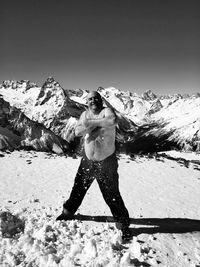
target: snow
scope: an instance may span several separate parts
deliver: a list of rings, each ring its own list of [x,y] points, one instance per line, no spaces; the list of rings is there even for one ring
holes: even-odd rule
[[[40,88],[38,87],[33,87],[28,90],[25,91],[26,86],[18,87],[18,89],[16,90],[11,87],[7,88],[0,88],[0,95],[1,93],[4,97],[5,101],[9,102],[11,106],[14,106],[20,109],[29,117],[29,113],[33,111],[32,110],[35,104],[37,98],[40,91]]]
[[[127,266],[167,266],[171,267],[200,266],[200,200],[199,196],[200,186],[200,155],[196,153],[187,153],[175,151],[162,152],[155,155],[130,157],[123,154],[119,155],[120,191],[130,214],[131,222],[130,228],[133,234],[132,240],[124,242],[121,237],[121,231],[117,230],[109,209],[105,203],[96,182],[93,183],[77,213],[81,213],[74,220],[58,222],[54,220],[61,212],[63,203],[69,196],[76,172],[81,159],[40,152],[15,151],[11,153],[0,152],[0,186],[1,190],[0,201],[1,219],[0,244],[0,266],[47,266],[51,267],[86,266]],[[184,160],[189,162],[188,166],[184,164]]]
[[[198,140],[199,140],[200,136],[200,120],[199,116],[200,104],[200,98],[191,98],[187,99],[180,99],[172,104],[168,106],[163,108],[159,111],[154,114],[153,114],[152,118],[159,121],[161,119],[167,123],[165,127],[166,131],[174,130],[174,132],[171,137],[171,139],[175,139],[178,143],[182,143],[182,147],[186,149],[187,145],[185,147],[184,143],[187,142],[191,144],[192,143]]]

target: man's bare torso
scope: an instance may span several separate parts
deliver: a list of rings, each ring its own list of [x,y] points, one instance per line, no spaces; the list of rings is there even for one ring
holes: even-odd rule
[[[116,132],[115,125],[113,126],[104,128],[102,127],[98,127],[91,133],[87,133],[84,137],[84,147],[85,153],[88,159],[90,160],[99,161],[103,160],[115,152],[115,136]],[[105,113],[106,109],[104,107],[98,115],[94,115],[93,113],[88,110],[85,115],[89,119],[94,119],[101,118],[105,117]]]

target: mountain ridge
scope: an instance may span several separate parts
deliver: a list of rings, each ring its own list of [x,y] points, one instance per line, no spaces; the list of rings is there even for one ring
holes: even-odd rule
[[[198,140],[200,140],[200,119],[198,114],[200,109],[200,94],[191,95],[187,94],[182,95],[178,94],[172,95],[157,95],[150,90],[146,91],[141,95],[113,87],[104,88],[100,87],[96,90],[101,94],[105,106],[109,106],[114,110],[118,118],[117,139],[119,146],[130,153],[139,152],[148,152],[170,148],[172,146],[178,149],[189,150],[196,150]],[[8,102],[10,106],[17,108],[29,119],[35,123],[39,123],[54,134],[69,144],[68,150],[73,147],[72,151],[81,142],[74,137],[74,128],[80,115],[86,108],[86,96],[89,91],[81,89],[65,89],[52,77],[48,77],[41,87],[34,83],[28,80],[22,80],[18,81],[10,80],[3,81],[0,85],[0,91],[1,99]],[[50,152],[53,149],[49,148]]]

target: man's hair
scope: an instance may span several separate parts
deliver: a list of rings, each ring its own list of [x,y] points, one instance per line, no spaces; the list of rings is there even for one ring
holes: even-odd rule
[[[102,98],[99,92],[94,90],[95,91],[90,91],[87,96],[90,94],[92,94],[92,93],[96,95],[100,98]]]

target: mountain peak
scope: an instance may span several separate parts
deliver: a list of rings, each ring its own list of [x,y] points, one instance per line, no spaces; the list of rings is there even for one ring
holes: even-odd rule
[[[143,99],[148,101],[149,100],[155,100],[157,98],[156,94],[155,94],[150,90],[145,91],[142,95],[142,97]]]
[[[62,88],[60,84],[59,85],[59,81],[58,83],[52,76],[49,76],[44,83],[43,82],[42,88],[46,87],[50,87],[48,88],[53,87],[61,87]]]
[[[39,94],[38,95],[36,105],[42,105],[51,99],[52,101],[56,101],[56,102],[60,101],[63,102],[65,98],[69,97],[66,94],[66,93],[59,83],[52,77],[48,77],[46,81],[44,82],[42,86]]]

